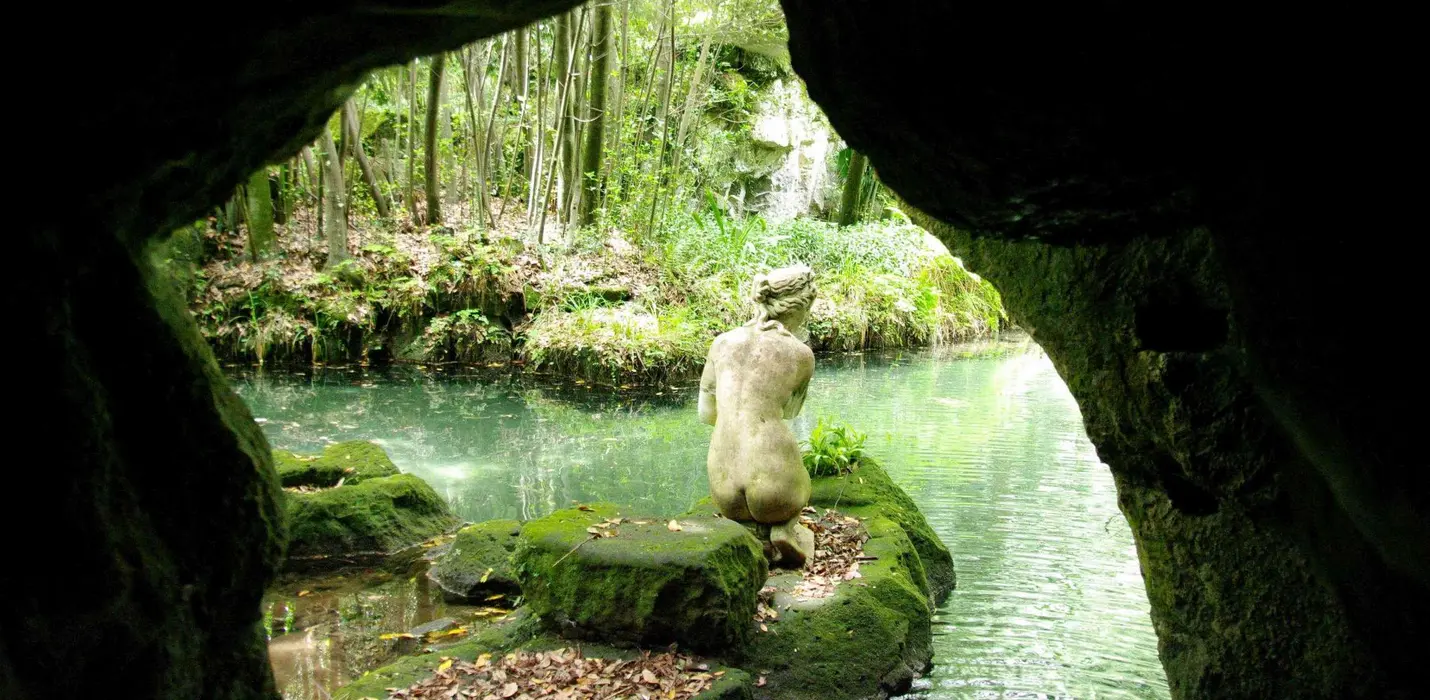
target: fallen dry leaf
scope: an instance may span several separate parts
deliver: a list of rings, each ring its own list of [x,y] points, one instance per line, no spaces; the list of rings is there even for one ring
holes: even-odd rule
[[[755,687],[764,687],[767,683],[766,677],[762,675],[763,676],[759,676],[755,684]]]
[[[445,658],[435,675],[406,689],[389,689],[391,698],[402,700],[464,698],[491,699],[532,698],[567,700],[608,700],[632,698],[663,698],[667,700],[689,700],[710,688],[723,671],[710,673],[708,664],[694,657],[669,652],[654,654],[648,651],[631,660],[586,659],[578,649],[563,648],[552,651],[511,653],[494,662],[490,654],[482,654],[473,662]]]
[[[861,578],[858,562],[876,559],[863,555],[863,544],[869,537],[858,519],[846,516],[832,509],[828,509],[817,519],[802,515],[801,522],[815,534],[816,553],[801,572],[803,579],[795,588],[793,592],[796,597],[807,599],[823,598],[833,595],[838,582]],[[762,590],[762,597],[770,597]]]

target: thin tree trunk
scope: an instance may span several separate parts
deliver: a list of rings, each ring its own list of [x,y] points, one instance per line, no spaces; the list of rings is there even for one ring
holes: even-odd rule
[[[521,98],[517,125],[520,141],[523,145],[520,173],[524,179],[529,179],[530,173],[532,149],[531,133],[526,123],[527,107],[529,99],[529,44],[528,29],[524,27],[515,31],[515,62],[513,76],[513,96]],[[508,186],[508,196],[510,196],[510,186]]]
[[[568,91],[574,72],[575,56],[572,32],[572,12],[562,14],[557,20],[556,37],[556,54],[553,63],[556,67],[557,81],[557,90],[560,95],[557,132],[558,143],[556,149],[559,155],[559,186],[557,190],[557,212],[564,212],[564,206],[569,197],[567,185],[571,178],[574,160],[574,149],[566,146],[565,141],[573,130],[567,125],[572,119],[569,103]]]
[[[469,50],[468,61],[464,63],[464,94],[470,123],[469,138],[473,167],[477,175],[478,181],[471,206],[485,211],[486,205],[485,154],[480,137],[483,133],[478,118],[481,109],[484,105],[484,84],[491,43],[485,42],[479,60]],[[480,72],[475,68],[481,66]]]
[[[663,98],[658,122],[661,130],[661,144],[658,158],[655,163],[655,186],[652,192],[651,210],[647,228],[648,235],[653,235],[655,231],[657,211],[660,202],[664,176],[664,164],[669,138],[669,129],[665,127],[669,114],[670,99],[675,65],[675,19],[674,0],[668,2],[668,19],[671,29],[670,34],[669,61],[663,87]]]
[[[570,46],[569,23],[567,24],[567,53],[555,59],[564,61],[567,65],[567,70],[558,99],[556,115],[557,123],[555,146],[545,191],[541,201],[542,205],[541,214],[538,226],[538,244],[544,243],[544,234],[547,211],[547,204],[550,200],[558,169],[558,162],[563,158],[566,144],[565,131],[572,125],[567,107],[573,82],[570,68],[574,63],[574,46]],[[561,19],[569,20],[569,15]]]
[[[570,106],[574,129],[568,136],[568,146],[574,155],[569,176],[565,219],[569,225],[577,221],[579,204],[582,191],[581,182],[581,149],[586,122],[582,116],[587,112],[591,58],[591,47],[589,39],[591,32],[590,21],[593,10],[590,4],[582,8],[577,30],[573,35],[573,44],[576,48],[573,90],[573,99]]]
[[[674,159],[677,171],[685,142],[696,108],[703,81],[704,71],[710,51],[712,33],[707,33],[703,40],[695,68],[692,76],[679,123],[675,144],[676,148]]]
[[[345,213],[346,208],[343,196],[345,190],[341,157],[330,129],[324,128],[320,141],[327,161],[323,171],[325,175],[324,182],[323,232],[329,254],[324,269],[332,269],[349,258],[347,246],[347,225]]]
[[[248,227],[248,246],[251,259],[255,262],[267,257],[271,252],[275,241],[272,200],[268,174],[268,168],[264,166],[255,171],[248,180],[245,188],[246,194],[246,207]]]
[[[609,53],[612,7],[609,1],[596,6],[591,39],[592,52],[590,97],[586,141],[583,154],[582,175],[583,191],[580,210],[579,225],[588,226],[594,224],[596,211],[600,201],[601,181],[600,176],[605,133],[604,128],[607,86],[609,75]]]
[[[425,186],[427,211],[426,224],[438,224],[442,223],[440,193],[440,163],[437,148],[438,117],[440,113],[442,80],[446,58],[446,53],[440,53],[433,56],[430,72],[428,99],[424,129],[424,146],[426,151]]]
[[[322,175],[316,164],[316,160],[309,145],[305,145],[302,150],[302,156],[309,179],[307,190],[310,199],[309,203],[317,212],[317,216],[309,217],[309,222],[315,222],[321,228],[322,207],[321,194]],[[307,238],[310,250],[316,233],[310,225],[307,232]]]
[[[483,184],[482,198],[484,203],[483,210],[487,218],[489,228],[495,229],[496,223],[491,210],[486,183],[490,180],[492,174],[489,165],[491,161],[491,143],[497,120],[496,116],[501,103],[502,82],[501,77],[505,71],[509,59],[508,43],[504,40],[501,59],[491,113],[488,121],[483,148],[482,168],[483,172],[482,177]]]
[[[614,155],[607,159],[603,173],[603,180],[607,185],[603,190],[601,207],[606,208],[611,188],[610,184],[614,168],[619,164],[622,153],[622,140],[625,123],[625,95],[628,76],[629,50],[629,16],[630,0],[621,0],[621,46],[618,55],[619,66],[614,101],[613,123],[615,127],[612,139],[614,146]]]
[[[390,208],[386,197],[382,190],[381,183],[363,149],[360,126],[358,121],[356,106],[351,98],[342,107],[342,123],[353,153],[365,180],[379,216],[385,219],[390,216]]]
[[[415,214],[415,127],[416,91],[418,61],[414,59],[408,67],[408,103],[406,169],[405,196],[404,202],[410,213]]]
[[[540,23],[533,25],[535,32],[535,50],[536,68],[535,72],[537,85],[533,133],[535,137],[533,147],[529,150],[533,155],[527,187],[528,192],[526,226],[531,226],[534,221],[541,179],[545,148],[545,131],[543,125],[543,116],[545,108],[546,74],[542,62]]]
[[[291,186],[290,181],[293,170],[289,160],[282,164],[279,169],[278,188],[274,209],[274,218],[275,224],[285,225],[288,221],[291,192]]]
[[[439,116],[439,142],[438,147],[441,152],[441,170],[445,178],[444,201],[449,208],[457,206],[461,198],[461,181],[458,175],[454,137],[452,126],[452,108],[447,95],[450,91],[450,81],[446,80],[444,68],[444,80],[439,96],[441,110]],[[450,59],[444,55],[443,64],[449,63]]]
[[[857,222],[860,210],[859,203],[863,179],[867,161],[866,157],[862,153],[855,151],[851,151],[847,175],[842,193],[838,222],[839,226],[848,226]]]
[[[317,193],[321,185],[321,172],[317,166],[315,158],[309,146],[304,146],[301,153],[309,181],[307,187],[309,194],[313,194]]]

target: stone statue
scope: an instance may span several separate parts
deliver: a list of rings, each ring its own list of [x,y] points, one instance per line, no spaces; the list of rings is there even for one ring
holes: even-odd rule
[[[811,494],[811,482],[802,464],[800,447],[786,420],[794,418],[801,410],[814,367],[813,351],[801,340],[807,336],[806,324],[815,293],[813,272],[802,264],[755,276],[752,297],[758,309],[755,319],[714,339],[702,374],[698,408],[701,421],[715,426],[708,455],[707,468],[712,496],[725,517],[739,521],[753,521],[770,526],[770,541],[778,557],[776,563],[793,568],[801,567],[814,554],[814,536],[798,519]]]

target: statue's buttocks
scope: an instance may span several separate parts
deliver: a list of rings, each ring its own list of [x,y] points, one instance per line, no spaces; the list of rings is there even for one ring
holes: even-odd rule
[[[813,352],[789,330],[802,330],[814,293],[812,273],[804,266],[784,269],[756,277],[754,297],[761,310],[756,320],[718,336],[710,350],[701,380],[700,413],[702,420],[715,426],[707,463],[712,496],[724,515],[735,520],[750,520],[771,525],[771,540],[786,565],[800,565],[812,555],[813,535],[797,521],[810,496],[810,480],[802,464],[799,443],[785,421],[799,414],[814,367]]]

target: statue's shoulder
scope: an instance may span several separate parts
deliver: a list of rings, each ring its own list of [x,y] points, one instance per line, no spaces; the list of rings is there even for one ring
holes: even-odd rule
[[[711,347],[711,353],[715,353],[723,348],[731,345],[738,344],[749,339],[749,328],[741,326],[719,334],[712,342]]]

